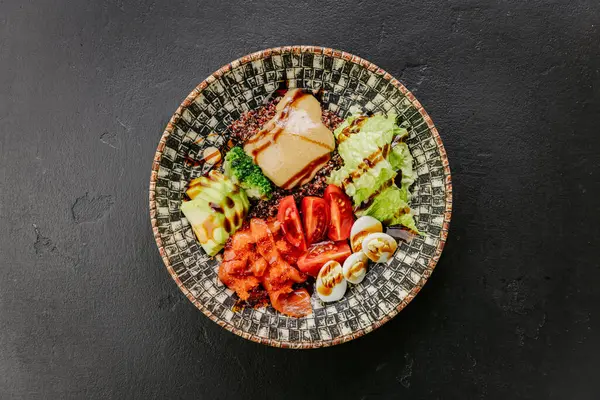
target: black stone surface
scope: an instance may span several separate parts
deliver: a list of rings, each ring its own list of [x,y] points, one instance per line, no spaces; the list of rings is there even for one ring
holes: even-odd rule
[[[301,398],[393,399],[397,398],[592,399],[599,398],[600,238],[600,134],[600,3],[595,0],[527,1],[314,2],[254,4],[241,1],[207,3],[191,1],[10,1],[0,1],[0,384],[1,399],[116,398],[274,399]],[[218,67],[251,51],[286,44],[316,44],[346,50],[373,61],[405,83],[426,107],[440,131],[450,159],[453,176],[454,210],[450,236],[440,263],[422,292],[397,318],[372,334],[340,346],[320,350],[286,351],[251,343],[220,329],[183,297],[165,271],[151,234],[147,198],[150,169],[155,147],[166,122],[188,91]]]

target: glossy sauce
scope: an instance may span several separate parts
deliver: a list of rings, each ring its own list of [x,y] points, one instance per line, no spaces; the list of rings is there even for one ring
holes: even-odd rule
[[[359,277],[364,269],[365,269],[365,263],[361,261],[360,261],[351,266],[352,267],[348,270],[348,274],[350,278],[357,277]]]
[[[362,242],[366,236],[367,236],[372,233],[376,233],[381,232],[381,227],[380,225],[378,226],[370,226],[366,229],[362,230],[353,237],[351,241],[351,247],[353,252],[357,252],[361,250],[362,248]]]
[[[213,202],[210,202],[209,205],[210,208],[214,211],[218,213],[224,213],[224,211],[222,207],[218,204]]]
[[[348,126],[344,128],[337,138],[338,144],[342,143],[352,135],[358,133],[369,117],[362,115],[353,120]]]
[[[396,249],[392,249],[392,245],[385,241],[383,246],[375,249],[376,250],[372,250],[368,248],[363,250],[365,253],[369,258],[369,259],[374,260],[378,259],[381,255],[387,253],[391,255],[394,251]]]
[[[368,169],[373,168],[376,164],[385,160],[389,151],[389,145],[384,145],[383,149],[379,149],[374,152],[366,158],[359,164],[356,170],[351,172],[349,175],[342,183],[346,187],[350,182],[355,181],[361,177]]]
[[[203,243],[213,239],[213,234],[215,229],[219,228],[219,225],[215,223],[214,219],[211,217],[212,218],[208,218],[202,223],[201,228],[202,232],[199,232],[198,238],[201,243]]]
[[[243,219],[244,218],[237,213],[239,212],[235,212],[233,216],[233,225],[236,227],[240,226]]]
[[[305,180],[307,176],[311,175],[316,169],[319,169],[328,162],[330,158],[330,154],[328,153],[313,161],[307,165],[295,175],[293,176],[280,187],[285,189],[289,189],[294,186],[294,182]]]
[[[373,202],[375,198],[375,197],[388,188],[391,187],[395,180],[391,179],[381,185],[379,189],[374,192],[367,200],[358,205],[359,206],[354,207],[354,212],[357,212],[365,210],[370,207]]]
[[[316,278],[321,280],[321,285],[317,285],[317,292],[325,296],[331,295],[333,289],[337,284],[341,283],[344,278],[338,263],[331,263],[318,273],[320,277]],[[334,271],[337,269],[339,271]]]

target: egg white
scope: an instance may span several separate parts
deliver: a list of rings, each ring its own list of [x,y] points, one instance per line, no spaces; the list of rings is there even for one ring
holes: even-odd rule
[[[371,261],[378,263],[383,263],[388,261],[392,257],[395,252],[397,248],[397,243],[395,239],[389,235],[384,233],[372,233],[365,237],[362,243],[362,250]],[[369,244],[374,241],[377,242],[381,242],[386,245],[387,245],[388,249],[384,251],[379,250],[375,252],[370,251]]]
[[[323,265],[318,275],[315,283],[315,287],[318,297],[324,302],[332,302],[340,300],[345,294],[347,287],[347,282],[343,275],[343,270],[341,265],[336,261],[332,260]],[[325,281],[330,281],[337,282],[330,288],[326,285]],[[322,291],[331,291],[328,293],[322,293]]]
[[[358,243],[356,240],[360,235],[364,235],[364,233],[370,233],[383,232],[383,227],[381,222],[373,217],[369,216],[364,216],[357,219],[354,223],[351,229],[350,239],[353,252],[357,252],[361,250],[362,240],[358,240]]]
[[[343,275],[347,281],[353,284],[358,284],[363,281],[366,275],[368,263],[368,258],[364,252],[358,252],[351,255],[344,261],[343,268]],[[363,262],[363,267],[359,271],[355,271],[352,273],[351,268],[359,262]]]

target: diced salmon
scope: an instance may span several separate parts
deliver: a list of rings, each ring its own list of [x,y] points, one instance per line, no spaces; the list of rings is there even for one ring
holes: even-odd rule
[[[303,288],[294,290],[288,291],[277,291],[269,292],[269,297],[274,308],[281,313],[294,317],[303,317],[312,313],[312,307],[310,301],[310,296],[306,289]]]
[[[227,246],[226,245],[223,255],[223,262],[234,260],[236,259],[238,255],[236,254],[237,253]]]
[[[255,277],[251,275],[243,277],[237,277],[233,280],[227,285],[231,290],[235,291],[241,300],[247,300],[250,296],[250,292],[259,287],[260,281]]]
[[[257,277],[262,277],[267,269],[268,265],[267,261],[262,257],[256,253],[252,253],[252,257],[250,259],[251,264],[251,268],[250,269],[253,275]]]
[[[250,227],[257,250],[262,257],[265,258],[269,265],[276,263],[280,256],[275,244],[274,238],[269,229],[267,223],[263,220],[254,217],[250,222]]]
[[[294,283],[301,283],[306,280],[306,276],[288,264],[283,260],[281,259],[277,262],[270,265],[262,279],[263,285],[268,292],[277,291],[287,287],[291,290],[291,288]]]
[[[299,248],[292,245],[284,239],[280,239],[276,241],[276,246],[282,258],[291,265],[295,265],[300,257],[304,253]]]
[[[306,276],[290,264],[295,264],[299,255],[297,250],[282,238],[280,226],[276,220],[265,221],[257,218],[250,220],[250,227],[239,231],[231,237],[225,248],[222,264],[219,269],[219,279],[231,289],[235,291],[242,300],[247,300],[253,290],[257,289],[260,284],[265,288],[275,309],[284,314],[296,317],[300,317],[312,313],[309,293],[304,289],[293,289],[293,284],[306,281]]]
[[[257,288],[261,283],[259,278],[253,275],[251,270],[253,265],[255,250],[254,252],[253,238],[249,229],[239,231],[231,237],[226,246],[223,256],[223,261],[220,266],[218,274],[221,281],[231,289],[235,291],[242,300],[246,300],[249,296],[249,292]]]
[[[267,225],[270,231],[275,238],[279,238],[282,234],[281,227],[281,223],[277,220],[278,219],[274,217],[267,220]]]
[[[242,251],[247,251],[252,249],[254,243],[254,239],[252,233],[249,229],[244,229],[237,232],[231,237],[230,242],[232,250],[237,252]]]
[[[221,263],[218,274],[219,278],[226,286],[235,291],[242,300],[248,299],[250,290],[257,289],[261,282],[256,276],[246,274],[247,261],[245,262],[234,260],[229,261],[225,261]]]
[[[247,265],[247,261],[243,260],[234,259],[232,260],[222,262],[219,268],[219,273],[230,275],[243,275],[246,273]]]

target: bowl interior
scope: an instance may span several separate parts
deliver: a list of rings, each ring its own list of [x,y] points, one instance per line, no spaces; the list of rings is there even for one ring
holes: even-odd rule
[[[302,46],[265,50],[242,58],[223,67],[193,90],[172,118],[158,146],[151,178],[150,203],[152,223],[159,250],[170,273],[186,296],[210,318],[232,332],[255,341],[276,346],[303,348],[326,346],[350,340],[376,328],[397,314],[417,293],[431,273],[442,251],[449,225],[451,206],[451,184],[447,158],[437,131],[419,102],[398,81],[371,63],[350,54],[328,49]],[[371,266],[366,278],[360,285],[351,285],[343,300],[325,306],[313,297],[314,314],[300,319],[280,315],[272,308],[232,310],[238,297],[220,282],[217,276],[219,261],[206,255],[196,241],[191,228],[179,209],[188,181],[207,171],[192,166],[189,160],[201,159],[203,150],[209,146],[222,147],[228,140],[228,125],[247,111],[260,107],[265,99],[282,84],[290,88],[322,89],[324,105],[342,117],[356,111],[394,113],[400,115],[409,135],[407,142],[414,157],[418,178],[412,189],[414,195],[410,205],[415,211],[418,228],[427,235],[400,245],[393,259],[385,265],[377,264]]]

